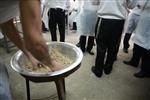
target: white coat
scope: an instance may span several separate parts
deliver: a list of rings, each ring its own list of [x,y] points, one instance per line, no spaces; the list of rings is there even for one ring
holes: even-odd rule
[[[136,33],[134,37],[133,38],[134,43],[148,50],[150,50],[150,1],[148,0],[147,1],[147,2],[144,8],[143,9],[143,10],[140,17],[139,22],[136,29]]]
[[[95,27],[97,19],[97,5],[92,5],[92,0],[84,0],[83,2],[83,6],[82,4],[81,7],[79,15],[77,21],[77,29],[78,33],[82,34],[80,35],[89,36],[95,36]]]
[[[71,15],[69,15],[69,23],[72,27],[73,26],[73,22],[76,22],[76,19],[78,15],[79,6],[78,3],[79,5],[78,0],[72,1],[74,0],[69,1],[71,2],[69,12],[71,12]]]

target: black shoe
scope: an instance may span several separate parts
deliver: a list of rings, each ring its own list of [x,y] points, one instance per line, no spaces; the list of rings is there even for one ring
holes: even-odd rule
[[[123,48],[123,52],[126,53],[128,53],[128,49]]]
[[[138,65],[130,61],[123,61],[124,64],[129,65],[134,67],[138,67]]]
[[[91,70],[95,75],[96,76],[99,78],[102,76],[103,72],[102,68],[101,70],[98,70],[94,67],[96,66],[92,66]]]
[[[113,67],[111,66],[113,65],[107,64],[104,66],[104,73],[108,75],[109,74],[111,73]]]
[[[90,55],[94,55],[94,51],[93,53],[90,49],[90,51],[88,50],[86,50]]]
[[[45,29],[42,29],[43,33],[45,33],[49,31],[47,28],[43,28]]]
[[[145,73],[141,71],[139,72],[134,74],[135,77],[140,78],[146,78],[150,77],[150,74]]]

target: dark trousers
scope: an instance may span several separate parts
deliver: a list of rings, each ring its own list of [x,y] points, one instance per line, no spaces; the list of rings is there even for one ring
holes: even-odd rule
[[[138,45],[134,44],[133,49],[133,53],[132,57],[130,61],[131,62],[136,66],[138,66],[140,61],[140,59],[142,55],[142,51],[143,51]]]
[[[145,72],[146,73],[150,74],[150,50],[145,49],[136,44],[134,44],[133,53],[133,55],[131,59],[131,63],[132,61],[133,63],[138,65],[141,59],[141,71]]]
[[[72,30],[77,30],[77,26],[76,22],[73,22],[73,26]]]
[[[121,37],[124,24],[124,20],[109,19],[105,19],[99,18],[98,19],[96,26],[96,37],[97,49],[97,53],[96,57],[95,66],[97,69],[103,68],[104,64],[106,64],[113,65],[116,55],[116,53],[118,49],[118,43],[120,43],[120,39]],[[104,63],[105,55],[107,56],[106,59],[106,60]]]
[[[50,8],[48,13],[49,17],[49,27],[51,34],[52,41],[57,41],[57,33],[56,35],[57,26],[58,24],[58,27],[60,35],[60,41],[63,42],[65,41],[65,10],[58,8]]]
[[[129,46],[129,41],[132,34],[133,33],[126,33],[123,40],[123,44],[124,48],[123,46],[124,49],[128,49],[130,45]]]
[[[79,40],[81,50],[84,52],[85,51],[85,47],[87,51],[91,51],[93,47],[94,42],[94,38],[96,37],[92,36],[87,36],[81,35],[80,38],[80,42]],[[87,48],[86,45],[86,40],[87,42]],[[88,42],[87,40],[88,37]]]

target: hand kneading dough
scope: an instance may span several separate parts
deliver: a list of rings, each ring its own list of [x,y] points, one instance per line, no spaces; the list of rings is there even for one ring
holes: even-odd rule
[[[50,51],[51,58],[56,60],[56,61],[60,63],[64,66],[67,67],[71,64],[72,64],[73,61],[66,56],[61,53],[56,49],[51,48],[51,53]],[[31,72],[44,73],[50,72],[52,70],[47,66],[37,67],[33,67],[31,63],[27,63],[24,67],[25,67],[25,69]]]

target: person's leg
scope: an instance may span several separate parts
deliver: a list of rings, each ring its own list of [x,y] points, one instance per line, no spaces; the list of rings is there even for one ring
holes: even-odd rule
[[[126,53],[128,53],[128,49],[130,45],[129,46],[129,41],[132,34],[133,33],[126,33],[123,40],[123,51]]]
[[[48,13],[50,14],[48,14],[49,16],[49,27],[51,34],[52,41],[57,41],[56,28],[56,24],[57,26],[56,21],[56,11],[54,9],[50,9]]]
[[[87,48],[86,49],[89,54],[94,55],[93,51],[92,53],[91,51],[93,47],[94,43],[94,36],[88,36]]]
[[[142,53],[141,62],[141,70],[137,73],[134,74],[135,77],[141,78],[146,77],[150,77],[150,50],[147,50],[143,48],[140,48],[143,50],[140,50],[144,53]]]
[[[71,30],[77,30],[77,26],[76,22],[73,22],[73,29]]]
[[[65,11],[63,10],[58,10],[57,14],[58,18],[57,21],[60,34],[60,40],[61,42],[65,42]]]
[[[128,49],[130,45],[129,42],[130,38],[132,34],[135,30],[138,22],[139,20],[140,15],[138,15],[134,13],[131,12],[128,17],[127,22],[127,26],[126,24],[127,27],[125,35],[123,41],[123,51],[126,53],[128,53]]]
[[[78,47],[80,47],[81,35],[79,38],[79,42],[75,45]]]
[[[8,73],[5,66],[4,65],[0,63],[0,100],[12,100],[11,94],[10,90],[8,77]]]
[[[95,66],[93,66],[91,70],[92,70],[92,71],[97,77],[101,77],[103,73],[104,62],[106,50],[107,48],[107,37],[108,33],[106,29],[108,26],[107,25],[107,21],[106,21],[102,19],[101,19],[97,21],[99,22],[98,23],[96,27],[97,27],[96,39],[97,47],[96,51],[97,53],[96,52],[97,56],[96,54]]]
[[[97,50],[96,48],[97,54],[96,52],[95,66],[93,66],[91,70],[92,70],[92,71],[97,77],[101,77],[103,73],[104,61],[106,50],[107,49],[105,45],[103,44],[98,43],[97,46]],[[96,43],[99,41],[98,39]]]
[[[110,74],[112,70],[114,61],[115,61],[117,54],[116,50],[117,51],[119,50],[119,46],[121,38],[123,28],[124,24],[124,20],[110,20],[109,25],[110,23],[109,27],[110,25],[109,30],[109,34],[108,45],[107,56],[106,61],[104,66],[104,70],[105,74]]]
[[[88,37],[86,36],[81,35],[80,38],[80,42],[79,42],[81,50],[83,51],[81,52],[85,52],[86,39]]]
[[[135,44],[134,45],[133,49],[133,53],[132,57],[130,61],[124,61],[125,64],[130,65],[134,67],[138,67],[140,60],[140,59],[142,55],[142,51],[141,47]]]

